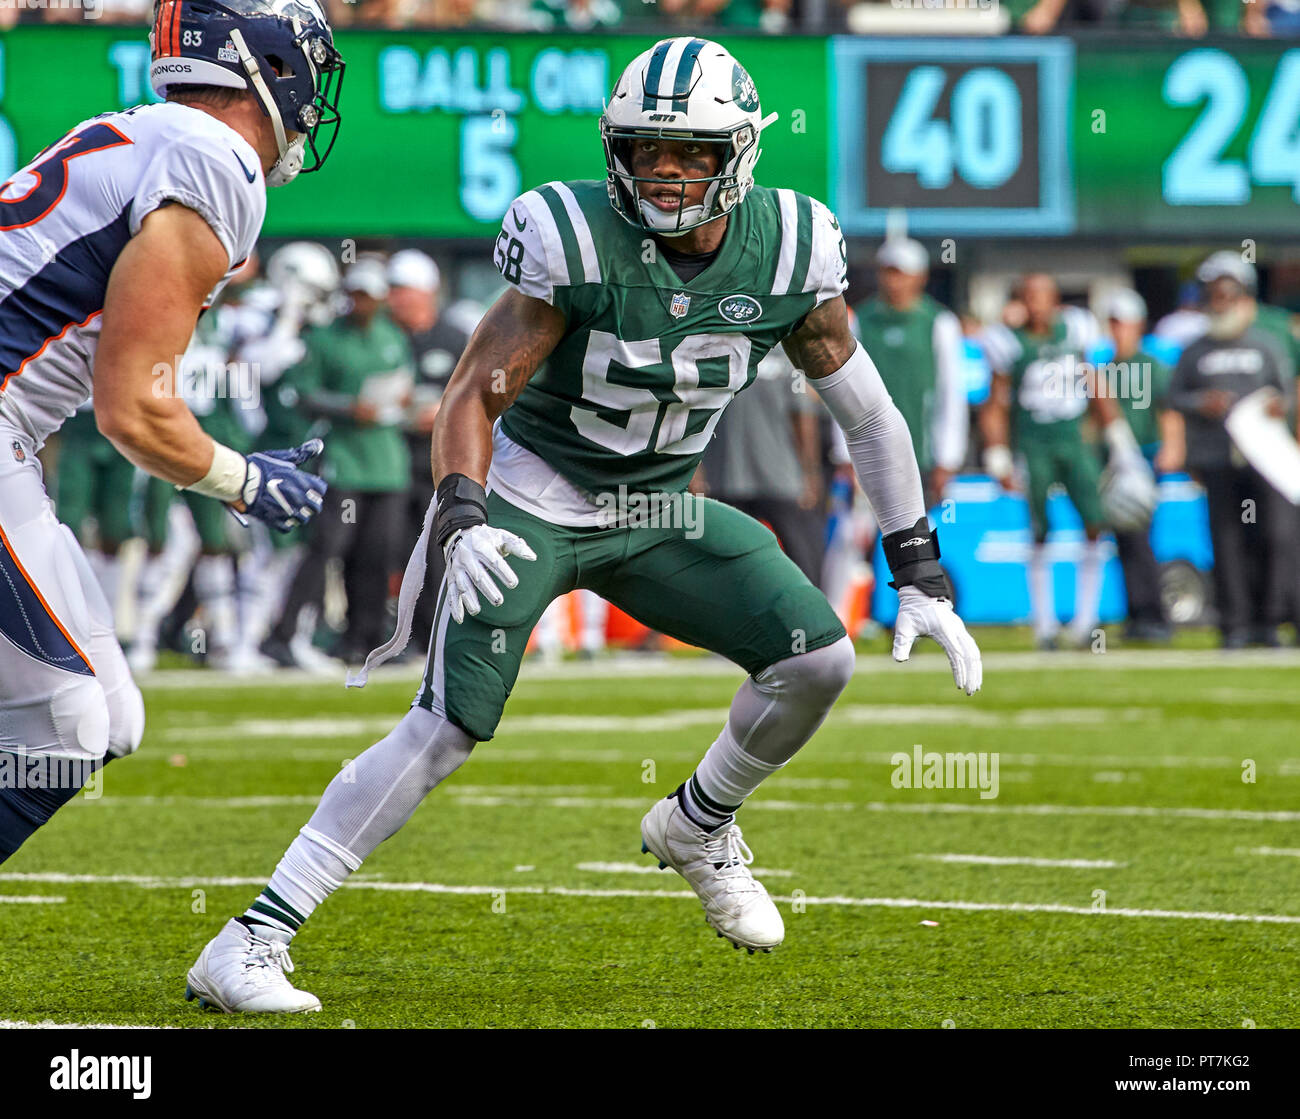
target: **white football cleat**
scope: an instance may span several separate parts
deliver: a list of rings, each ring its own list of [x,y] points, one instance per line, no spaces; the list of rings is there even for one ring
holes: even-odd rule
[[[185,997],[187,1001],[197,998],[201,1008],[214,1007],[225,1013],[290,1013],[320,1011],[322,1005],[315,995],[295,989],[284,975],[295,970],[289,957],[287,943],[258,936],[237,920],[231,919],[204,949],[188,973]]]
[[[708,924],[738,948],[769,952],[783,940],[784,926],[780,914],[761,883],[754,879],[748,867],[754,860],[736,823],[712,833],[699,828],[686,816],[675,796],[658,801],[641,821],[642,850],[658,857],[661,869],[671,867],[684,877],[703,902]]]

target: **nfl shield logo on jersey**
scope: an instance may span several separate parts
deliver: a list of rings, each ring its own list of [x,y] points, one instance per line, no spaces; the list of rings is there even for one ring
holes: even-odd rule
[[[684,293],[678,293],[673,295],[670,303],[670,313],[672,317],[680,319],[686,315],[689,309],[690,303],[690,296]]]

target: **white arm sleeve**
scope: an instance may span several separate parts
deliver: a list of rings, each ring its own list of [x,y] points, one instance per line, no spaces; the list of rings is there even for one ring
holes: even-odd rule
[[[884,534],[913,527],[925,514],[920,475],[909,430],[864,348],[859,343],[847,363],[830,375],[811,383],[842,430],[856,474]]]
[[[959,321],[953,313],[944,311],[935,318],[932,337],[936,374],[936,391],[932,438],[935,463],[939,468],[956,472],[965,460],[969,430],[969,409],[967,404],[962,365],[963,338]]]

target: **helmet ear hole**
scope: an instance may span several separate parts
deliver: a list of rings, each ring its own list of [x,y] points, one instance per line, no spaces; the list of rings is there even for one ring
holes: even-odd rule
[[[268,62],[274,70],[277,76],[283,78],[291,78],[295,76],[294,70],[290,64],[278,55],[268,54],[266,57]]]

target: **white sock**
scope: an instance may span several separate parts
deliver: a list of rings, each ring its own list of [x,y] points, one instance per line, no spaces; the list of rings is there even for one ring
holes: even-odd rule
[[[210,652],[230,650],[235,636],[235,625],[234,574],[231,558],[226,555],[207,555],[199,557],[194,570],[194,588],[199,605],[203,608],[208,628],[207,648]]]
[[[1049,639],[1057,633],[1059,627],[1055,610],[1052,566],[1047,558],[1045,545],[1033,545],[1028,568],[1028,582],[1034,633],[1036,639]]]
[[[735,812],[766,778],[785,765],[764,762],[746,753],[735,740],[729,723],[706,753],[693,775],[682,787],[683,806],[689,816],[698,824],[712,830],[731,822]]]
[[[1075,637],[1082,641],[1089,638],[1098,621],[1101,590],[1102,558],[1100,541],[1087,541],[1076,572],[1076,588],[1074,617],[1071,628]]]
[[[344,883],[347,876],[361,865],[361,861],[332,840],[308,827],[304,827],[285,852],[268,884],[242,916],[243,923],[263,926],[279,939],[290,940],[314,909]]]

